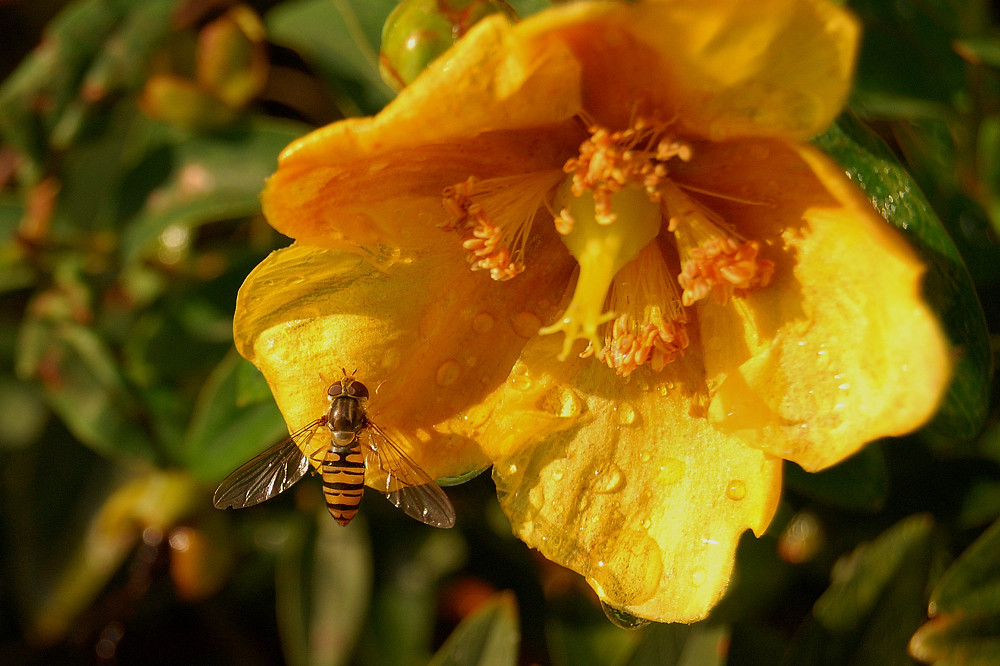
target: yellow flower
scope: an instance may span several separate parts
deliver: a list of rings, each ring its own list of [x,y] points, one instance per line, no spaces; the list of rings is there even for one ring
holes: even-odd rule
[[[459,475],[492,464],[501,504],[518,536],[547,557],[581,573],[607,604],[642,618],[687,622],[703,618],[727,588],[739,535],[764,532],[779,500],[782,458],[816,471],[846,458],[872,439],[912,431],[932,414],[949,374],[945,341],[919,292],[923,266],[831,161],[803,141],[830,123],[847,94],[857,37],[853,17],[822,1],[677,0],[631,4],[582,2],[551,9],[512,27],[502,16],[484,20],[374,118],[350,119],[319,130],[287,147],[262,199],[270,224],[299,242],[270,256],[248,277],[239,297],[234,335],[241,352],[264,372],[291,429],[317,418],[325,407],[325,387],[345,367],[373,386],[372,409],[380,423],[403,439],[414,459],[436,478]]]

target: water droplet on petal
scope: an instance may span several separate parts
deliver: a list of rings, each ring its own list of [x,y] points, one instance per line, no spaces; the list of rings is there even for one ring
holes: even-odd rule
[[[746,495],[746,486],[744,482],[740,480],[731,480],[726,490],[726,496],[730,499],[736,501],[742,500]]]
[[[540,318],[532,312],[526,311],[522,311],[511,318],[511,325],[515,333],[522,338],[530,339],[536,335],[542,326],[542,322]]]
[[[555,387],[551,390],[547,391],[541,399],[538,406],[543,411],[551,413],[556,416],[562,418],[570,418],[578,416],[582,412],[583,403],[576,391],[567,387]]]
[[[702,567],[697,567],[692,571],[691,578],[691,584],[696,587],[699,587],[704,584],[707,578],[707,574],[706,570]]]
[[[636,410],[630,405],[626,403],[616,406],[616,416],[617,422],[621,425],[627,426],[632,425],[636,422],[637,414]]]
[[[632,615],[624,611],[615,608],[601,601],[601,606],[607,618],[617,627],[628,630],[635,630],[640,629],[650,624],[650,621]]]
[[[643,520],[641,524],[643,528],[648,530],[651,526],[652,524],[650,519],[647,518]]]
[[[641,451],[639,455],[640,462],[646,463],[650,461],[652,456],[648,451]]]
[[[593,491],[600,494],[607,494],[615,492],[621,489],[624,484],[624,476],[621,469],[613,463],[610,463],[594,470],[594,480],[592,484]]]
[[[438,368],[435,379],[437,384],[442,387],[450,386],[457,381],[461,373],[461,365],[457,360],[449,359],[443,363]]]
[[[663,572],[663,559],[661,550],[655,540],[645,532],[633,529],[622,529],[609,533],[599,544],[595,544],[591,561],[586,573],[601,598],[612,598],[628,605],[641,603],[651,598],[659,587]]]
[[[480,313],[474,316],[471,323],[473,331],[477,333],[482,334],[491,330],[495,323],[494,317],[487,313]]]

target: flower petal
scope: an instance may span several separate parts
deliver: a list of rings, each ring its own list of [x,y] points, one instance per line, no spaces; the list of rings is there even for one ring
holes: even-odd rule
[[[809,146],[788,147],[777,141],[736,141],[701,147],[702,160],[726,165],[725,171],[699,171],[696,159],[680,177],[690,186],[710,189],[725,181],[726,195],[748,200],[758,205],[715,198],[703,199],[741,234],[763,241],[776,265],[772,284],[726,306],[704,305],[698,310],[709,380],[716,387],[708,414],[715,425],[774,455],[789,459],[812,471],[837,463],[874,438],[903,434],[922,425],[933,413],[949,378],[947,341],[921,295],[922,264],[907,242],[872,209],[833,162]]]
[[[720,139],[743,135],[770,135],[806,139],[824,130],[839,112],[848,95],[859,33],[858,23],[848,11],[822,0],[771,0],[749,3],[742,0],[671,0],[667,2],[611,3],[577,3],[540,14],[517,27],[526,40],[547,44],[555,38],[567,40],[582,65],[583,104],[587,111],[609,127],[626,127],[630,113],[668,110],[674,112],[682,135]]]
[[[774,513],[780,493],[781,461],[715,429],[703,415],[708,392],[696,350],[657,375],[643,366],[625,382],[592,359],[554,362],[561,341],[543,335],[529,343],[501,393],[496,408],[478,436],[494,463],[494,476],[502,506],[517,536],[552,560],[583,574],[604,602],[636,616],[662,622],[692,622],[705,617],[727,588],[739,537],[747,528],[762,534]]]
[[[379,425],[402,439],[414,459],[433,477],[457,476],[489,464],[475,442],[447,424],[457,421],[461,425],[460,411],[479,402],[505,379],[523,344],[552,312],[553,287],[562,289],[570,270],[568,260],[541,265],[518,276],[526,290],[505,289],[482,274],[471,275],[459,251],[448,245],[416,262],[401,261],[381,270],[351,254],[295,245],[272,254],[247,277],[238,298],[233,332],[239,352],[261,369],[292,432],[318,418],[327,410],[326,387],[341,376],[341,369],[355,370],[372,392],[369,412]]]

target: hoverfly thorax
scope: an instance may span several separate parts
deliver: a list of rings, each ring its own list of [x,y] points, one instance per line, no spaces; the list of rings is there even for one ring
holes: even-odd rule
[[[343,380],[336,382],[329,387],[328,394],[331,403],[327,416],[327,426],[334,440],[334,445],[341,447],[351,446],[356,440],[358,433],[367,425],[366,408],[369,395],[367,387],[362,383],[346,375]]]

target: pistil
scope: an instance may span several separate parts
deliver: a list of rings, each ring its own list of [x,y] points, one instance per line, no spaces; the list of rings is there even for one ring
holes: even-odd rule
[[[615,317],[614,312],[604,312],[604,304],[614,276],[627,264],[638,256],[640,251],[654,239],[660,230],[662,215],[659,203],[651,200],[645,191],[633,188],[623,189],[609,196],[605,206],[600,211],[591,191],[574,194],[573,178],[568,176],[556,192],[553,204],[564,224],[556,227],[569,229],[560,237],[579,265],[577,283],[570,303],[560,320],[540,330],[543,335],[562,331],[566,335],[559,360],[567,359],[575,341],[584,340],[599,347],[598,328]],[[608,213],[614,216],[612,224],[605,221]]]

